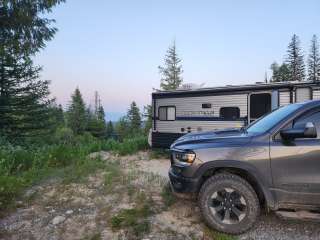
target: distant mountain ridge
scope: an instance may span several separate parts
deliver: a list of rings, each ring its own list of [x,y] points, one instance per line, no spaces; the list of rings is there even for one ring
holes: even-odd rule
[[[126,113],[120,112],[107,112],[106,111],[105,116],[106,121],[118,122],[120,118],[126,115]]]

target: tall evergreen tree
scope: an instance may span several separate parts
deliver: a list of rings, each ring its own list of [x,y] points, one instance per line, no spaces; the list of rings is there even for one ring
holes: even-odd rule
[[[64,113],[63,109],[61,104],[57,105],[55,101],[50,105],[49,109],[50,115],[50,126],[51,124],[54,132],[58,127],[63,127],[65,126]]]
[[[67,113],[67,125],[72,129],[75,134],[80,134],[84,133],[85,130],[87,125],[87,116],[86,107],[81,94],[79,88],[76,88],[76,89],[72,96],[71,97],[71,102],[68,108]]]
[[[146,133],[150,132],[149,131],[152,127],[152,106],[150,105],[146,105],[148,106],[144,106],[144,111],[143,115],[145,120],[144,132]]]
[[[110,121],[107,123],[106,130],[106,137],[109,138],[113,137],[114,135],[114,129],[112,121]]]
[[[136,103],[133,101],[131,104],[129,109],[127,113],[127,118],[129,122],[130,127],[133,133],[141,130],[141,116],[139,108],[138,108]]]
[[[122,140],[130,135],[130,125],[128,120],[127,117],[121,117],[115,126],[115,131],[119,140]]]
[[[300,46],[300,41],[297,35],[295,34],[294,34],[288,46],[286,63],[288,67],[290,74],[291,81],[303,81],[305,78],[305,66],[303,58],[303,55]]]
[[[158,67],[161,75],[161,82],[160,87],[164,90],[174,90],[176,89],[182,84],[183,80],[182,75],[183,71],[182,69],[181,60],[178,56],[175,42],[173,42],[172,46],[170,46],[165,57],[164,62],[164,66],[160,66]]]
[[[48,98],[49,92],[48,86],[49,82],[45,81],[39,80],[39,76],[41,68],[34,65],[31,59],[33,55],[46,45],[44,44],[53,38],[56,28],[51,27],[52,20],[44,18],[44,14],[51,11],[53,7],[61,2],[60,0],[37,0],[33,1],[23,0],[19,1],[13,0],[7,0],[0,3],[0,106],[0,128],[2,132],[10,138],[17,139],[42,135],[48,133],[50,116],[49,112],[50,102]]]
[[[88,124],[86,130],[91,133],[94,137],[103,138],[107,137],[106,136],[106,125],[104,109],[101,105],[97,110],[96,106],[94,112],[89,109],[88,110]]]
[[[311,81],[317,82],[320,81],[320,62],[319,47],[317,37],[316,35],[313,35],[311,42],[310,53],[308,57],[308,80]]]
[[[278,82],[280,81],[279,76],[279,66],[277,62],[273,62],[270,67],[270,68],[272,72],[271,82]]]

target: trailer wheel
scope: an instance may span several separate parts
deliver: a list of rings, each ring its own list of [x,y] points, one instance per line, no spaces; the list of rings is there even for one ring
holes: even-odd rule
[[[227,173],[223,173],[212,176],[204,183],[199,194],[199,203],[202,215],[209,226],[221,232],[232,234],[240,234],[250,229],[256,221],[260,213],[260,207],[258,198],[256,193],[249,183],[239,176]]]

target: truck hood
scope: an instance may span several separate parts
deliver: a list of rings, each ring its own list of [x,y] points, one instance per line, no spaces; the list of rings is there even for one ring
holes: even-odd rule
[[[231,128],[233,129],[228,129],[213,131],[202,132],[194,133],[190,133],[183,136],[176,140],[171,146],[171,148],[185,148],[183,147],[184,145],[203,144],[209,143],[211,144],[215,143],[219,145],[242,145],[246,144],[251,141],[252,135],[248,134],[245,130],[237,128]]]

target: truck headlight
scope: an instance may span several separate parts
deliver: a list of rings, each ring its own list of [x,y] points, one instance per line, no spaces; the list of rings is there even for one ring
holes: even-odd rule
[[[175,158],[180,161],[182,162],[191,163],[189,164],[193,163],[196,157],[196,154],[193,152],[186,152],[184,153],[175,153]]]

